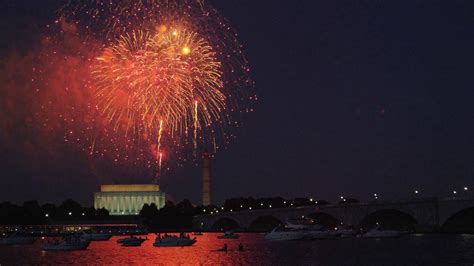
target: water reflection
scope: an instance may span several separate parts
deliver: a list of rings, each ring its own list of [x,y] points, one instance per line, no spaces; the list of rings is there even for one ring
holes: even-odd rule
[[[206,233],[201,236],[191,236],[197,238],[197,243],[191,247],[152,247],[156,235],[148,234],[148,239],[139,247],[123,247],[115,242],[121,237],[113,237],[108,241],[92,242],[87,251],[59,252],[49,252],[41,251],[41,246],[49,239],[41,240],[31,246],[0,246],[0,264],[4,265],[19,264],[80,264],[85,265],[96,264],[121,265],[126,264],[147,265],[267,265],[415,265],[468,264],[474,262],[474,235],[440,235],[406,236],[398,238],[384,239],[362,239],[356,238],[344,239],[309,241],[270,242],[264,240],[262,234],[242,233],[240,239],[217,239],[218,233]],[[215,251],[223,247],[225,242],[228,247],[228,252],[221,252]],[[239,251],[238,247],[241,242],[245,251]]]

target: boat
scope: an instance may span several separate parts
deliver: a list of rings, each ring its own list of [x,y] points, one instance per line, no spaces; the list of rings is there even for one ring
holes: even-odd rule
[[[72,238],[68,237],[70,238],[65,238],[61,241],[56,240],[56,241],[52,243],[48,243],[43,246],[43,250],[46,251],[69,251],[82,250],[86,250],[91,242],[80,238],[74,237]]]
[[[83,240],[92,241],[106,241],[110,239],[112,235],[110,234],[105,233],[89,232],[82,232],[84,233],[80,236]]]
[[[139,238],[132,236],[131,237],[118,239],[117,242],[118,243],[123,245],[121,246],[139,246],[148,238]]]
[[[29,245],[34,243],[37,239],[36,237],[26,236],[22,235],[18,233],[14,233],[14,234],[8,236],[0,239],[0,245]]]
[[[340,234],[334,230],[329,230],[323,226],[315,223],[312,219],[308,218],[304,218],[302,219],[295,219],[287,221],[286,227],[291,229],[295,231],[300,231],[304,234],[301,239],[313,240],[320,239],[332,239],[338,236]]]
[[[333,239],[335,238],[340,234],[336,231],[328,230],[314,229],[303,230],[303,239],[315,240],[320,239]]]
[[[402,231],[394,230],[385,230],[383,229],[379,226],[378,226],[373,229],[369,231],[362,235],[363,238],[377,238],[394,237],[398,237],[402,235],[403,233]]]
[[[350,228],[339,228],[341,229],[337,229],[337,233],[338,232],[340,237],[342,238],[346,238],[351,237],[356,235],[356,231]]]
[[[224,234],[217,237],[219,239],[238,239],[240,236],[231,231],[228,231],[224,232]]]
[[[140,238],[131,238],[121,244],[121,246],[126,247],[130,247],[141,246],[142,243],[148,239]]]
[[[266,234],[265,237],[266,240],[278,241],[293,240],[298,240],[303,239],[304,235],[304,231],[298,230],[280,225],[280,226],[275,227],[271,232]]]
[[[265,239],[270,240],[299,240],[304,239],[308,240],[321,239],[331,239],[335,238],[338,234],[338,232],[333,230],[327,230],[322,226],[314,223],[312,219],[305,218],[301,219],[294,219],[291,221],[287,221],[285,225],[278,226],[265,236]]]
[[[175,235],[168,235],[166,234],[162,237],[159,233],[157,236],[153,245],[153,246],[158,247],[178,247],[191,246],[195,243],[197,242],[196,238],[191,239],[188,235],[181,233],[179,237]]]

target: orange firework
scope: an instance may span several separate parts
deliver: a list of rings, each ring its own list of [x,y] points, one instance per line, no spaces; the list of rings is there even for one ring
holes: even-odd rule
[[[240,113],[253,111],[245,104],[257,98],[248,94],[254,85],[248,75],[249,69],[236,34],[225,19],[214,9],[200,0],[68,0],[60,12],[61,17],[54,23],[62,29],[52,40],[60,47],[70,43],[62,41],[63,36],[76,38],[71,43],[81,48],[70,52],[82,62],[73,73],[82,73],[79,83],[92,98],[84,98],[87,108],[74,108],[70,111],[75,116],[88,115],[87,125],[80,119],[67,119],[67,128],[81,128],[81,132],[67,133],[67,140],[75,139],[77,143],[88,147],[91,154],[106,158],[110,156],[116,163],[145,162],[149,168],[156,163],[158,169],[162,169],[162,161],[176,158],[178,166],[188,159],[185,154],[195,154],[199,149],[217,150],[220,144],[227,144],[234,136],[229,129],[240,125],[235,121]],[[59,114],[66,119],[71,115]]]
[[[193,32],[174,27],[169,30],[163,30],[164,26],[157,32],[147,33],[139,31],[123,36],[116,45],[105,49],[92,68],[92,72],[97,90],[97,96],[99,100],[99,108],[114,125],[116,129],[122,129],[128,133],[130,129],[146,136],[156,135],[159,143],[161,138],[161,133],[165,128],[169,134],[176,136],[184,135],[190,128],[194,126],[194,141],[196,141],[196,132],[200,126],[199,120],[206,125],[211,125],[220,119],[221,113],[226,107],[226,96],[220,91],[223,86],[221,64],[216,58],[214,50],[207,41]]]

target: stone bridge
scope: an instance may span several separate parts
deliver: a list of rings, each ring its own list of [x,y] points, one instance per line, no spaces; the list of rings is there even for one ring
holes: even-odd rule
[[[303,216],[309,217],[316,215],[328,215],[344,225],[355,226],[359,226],[364,220],[378,212],[387,210],[394,211],[407,215],[415,221],[417,227],[424,228],[435,228],[444,225],[449,218],[462,211],[470,208],[474,208],[474,198],[423,198],[417,199],[390,201],[375,201],[367,203],[337,204],[339,205],[316,205],[297,207],[260,209],[229,212],[222,212],[211,214],[193,216],[195,227],[204,230],[209,230],[216,229],[215,225],[225,220],[230,221],[235,224],[237,228],[243,229],[247,229],[258,219],[266,216],[283,223],[289,219],[300,218]]]

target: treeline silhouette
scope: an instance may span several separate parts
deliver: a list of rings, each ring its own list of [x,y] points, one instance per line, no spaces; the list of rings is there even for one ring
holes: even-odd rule
[[[241,211],[251,209],[270,208],[280,208],[319,204],[328,204],[328,202],[323,200],[316,200],[309,198],[297,198],[292,200],[288,200],[281,197],[263,198],[243,197],[227,199],[222,206],[210,205],[212,206],[196,206],[186,199],[178,203],[167,201],[164,207],[159,210],[155,204],[145,204],[135,220],[153,230],[174,230],[179,229],[184,230],[193,228],[193,216],[203,214],[208,214],[212,212]],[[21,205],[17,205],[9,202],[4,202],[0,203],[0,224],[5,225],[30,225],[53,224],[61,222],[74,222],[78,223],[82,222],[107,221],[121,219],[121,217],[113,216],[109,216],[109,212],[105,209],[95,209],[92,207],[84,207],[72,199],[68,199],[58,205],[47,203],[41,205],[35,200],[25,202]]]
[[[0,203],[0,224],[9,225],[29,225],[54,223],[55,221],[74,220],[78,221],[103,220],[109,218],[109,212],[105,209],[99,209],[97,210],[92,207],[87,208],[82,206],[74,200],[69,199],[62,202],[59,206],[49,203],[41,205],[35,200],[25,202],[21,205],[16,205],[9,202],[4,202]]]

